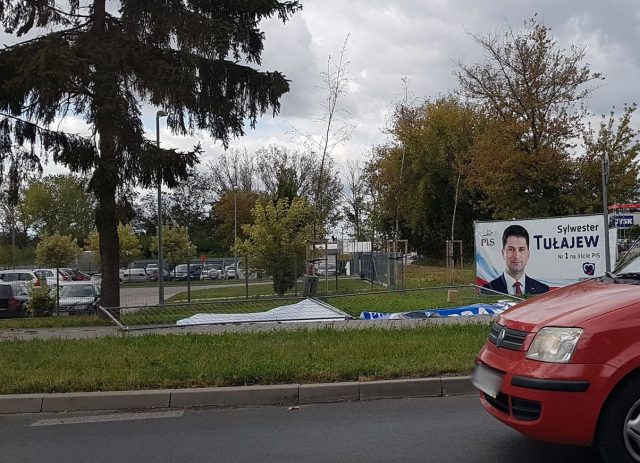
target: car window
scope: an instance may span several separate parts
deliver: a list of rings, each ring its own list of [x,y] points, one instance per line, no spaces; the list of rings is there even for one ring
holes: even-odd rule
[[[78,286],[65,286],[61,289],[60,294],[61,297],[93,297],[94,294],[93,289],[90,285],[80,285]]]
[[[3,281],[19,281],[19,278],[20,274],[18,273],[6,273],[8,274],[4,274]]]
[[[186,272],[187,270],[187,265],[185,264],[179,264],[181,265],[177,265],[175,269],[177,273],[178,272]]]

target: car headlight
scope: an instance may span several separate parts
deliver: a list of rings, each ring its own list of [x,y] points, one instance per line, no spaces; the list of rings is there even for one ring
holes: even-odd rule
[[[571,358],[578,341],[583,331],[581,328],[545,327],[538,332],[527,352],[526,357],[527,359],[545,362],[562,363],[568,363]]]

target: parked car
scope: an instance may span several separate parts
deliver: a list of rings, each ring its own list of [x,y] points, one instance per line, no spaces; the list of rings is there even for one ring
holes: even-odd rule
[[[125,270],[121,273],[120,280],[122,282],[144,282],[148,281],[148,276],[143,268],[133,268]]]
[[[0,317],[25,317],[27,313],[27,307],[30,297],[30,284],[24,281],[15,281],[13,282],[0,282]]]
[[[203,267],[200,278],[201,280],[210,279],[216,279],[223,278],[223,274],[224,274],[223,270],[222,265],[218,264],[207,264]]]
[[[93,314],[97,312],[97,305],[100,299],[100,286],[94,282],[87,282],[81,281],[79,282],[72,282],[66,283],[59,288],[58,297],[59,297],[58,308],[58,313],[67,315],[82,314]]]
[[[147,275],[151,276],[154,271],[155,271],[157,275],[158,264],[156,263],[149,263],[151,264],[147,264],[145,268],[145,273],[146,271]],[[157,276],[156,274],[156,278],[157,280]]]
[[[233,279],[237,278],[237,270],[235,265],[230,265],[225,267],[225,278],[229,279]]]
[[[174,272],[174,280],[187,280],[189,275],[189,280],[199,280],[201,275],[202,268],[202,264],[190,264],[188,273],[188,264],[180,264],[175,267]]]
[[[325,276],[325,274],[328,276],[335,276],[337,271],[336,266],[336,265],[332,263],[328,263],[325,268],[325,264],[324,262],[320,262],[317,267],[316,274],[321,276]]]
[[[37,287],[41,285],[44,280],[50,286],[57,284],[55,279],[45,278],[40,279],[32,270],[26,269],[16,269],[14,270],[4,270],[0,271],[0,281],[5,282],[10,282],[21,281],[28,282],[32,284]]]
[[[58,277],[56,277],[56,268],[40,268],[32,270],[38,279],[46,279],[48,285],[52,286],[58,284],[59,282],[70,281],[71,277],[65,272],[61,269],[58,269]]]
[[[148,276],[150,281],[158,281],[158,268],[148,270]],[[173,273],[168,271],[169,270],[164,270],[163,277],[163,281],[168,281],[173,280]]]
[[[640,462],[640,290],[640,259],[636,257],[610,273],[531,298],[502,313],[492,327],[487,341],[477,356],[472,382],[480,391],[480,400],[484,408],[497,419],[527,436],[540,440],[566,444],[595,445],[606,462]]]
[[[66,273],[70,278],[70,280],[75,281],[87,281],[91,280],[91,276],[85,273],[81,272],[77,269],[69,268],[61,268],[60,270]]]

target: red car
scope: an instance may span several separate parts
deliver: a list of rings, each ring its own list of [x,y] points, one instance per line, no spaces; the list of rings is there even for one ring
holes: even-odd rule
[[[480,402],[491,415],[525,435],[540,440],[566,444],[595,445],[604,461],[617,463],[640,462],[640,273],[628,268],[627,273],[619,272],[558,289],[530,299],[502,313],[492,327],[486,343],[477,356],[472,382],[480,391]]]

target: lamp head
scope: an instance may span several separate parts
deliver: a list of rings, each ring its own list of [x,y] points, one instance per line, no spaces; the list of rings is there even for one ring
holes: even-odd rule
[[[156,114],[156,118],[165,117],[167,116],[167,113],[164,111],[162,110],[158,110]]]

